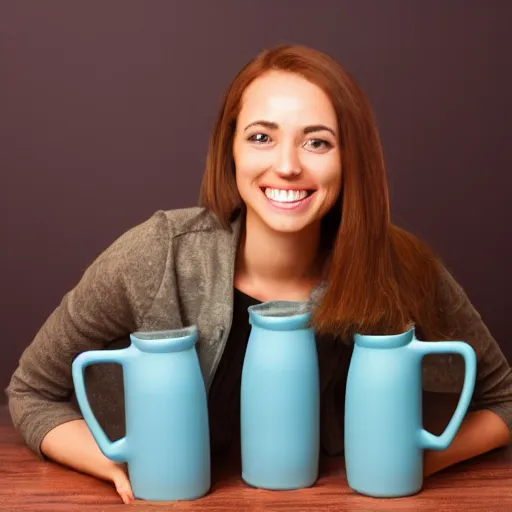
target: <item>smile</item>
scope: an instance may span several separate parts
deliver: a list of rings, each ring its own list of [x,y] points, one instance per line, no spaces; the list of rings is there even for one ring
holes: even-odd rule
[[[267,187],[262,187],[261,189],[271,207],[277,211],[298,212],[303,212],[311,202],[315,190],[299,189],[282,189]]]
[[[310,190],[288,190],[265,187],[263,190],[267,198],[273,201],[281,203],[293,203],[301,201],[306,198],[314,192]]]

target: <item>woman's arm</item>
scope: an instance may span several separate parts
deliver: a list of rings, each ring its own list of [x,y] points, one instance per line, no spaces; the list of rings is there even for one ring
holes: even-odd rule
[[[27,445],[42,457],[41,444],[51,434],[49,455],[76,466],[73,449],[67,456],[68,442],[55,437],[77,423],[68,423],[82,418],[80,412],[69,403],[73,391],[72,362],[77,355],[84,351],[103,349],[107,342],[127,335],[140,324],[160,285],[167,258],[169,243],[169,229],[166,214],[160,211],[144,223],[126,232],[96,258],[87,269],[77,285],[65,295],[60,304],[46,321],[22,355],[7,390],[9,408],[14,426],[21,434]],[[91,443],[81,438],[90,448]]]
[[[95,441],[87,426],[83,420],[74,420],[59,425],[51,430],[43,439],[41,446],[42,453],[55,461],[76,470],[113,483],[124,504],[132,503],[134,498],[128,477],[123,465],[116,463],[104,456]]]
[[[469,413],[463,422],[452,444],[445,451],[426,450],[424,457],[424,476],[428,476],[447,467],[457,463],[477,456],[510,443],[511,439],[510,429],[500,416],[489,410],[480,410]]]
[[[463,290],[446,270],[441,287],[442,295],[440,303],[449,327],[447,339],[465,341],[473,347],[477,356],[477,376],[470,410],[462,424],[452,444],[445,451],[425,451],[425,475],[431,474],[453,464],[509,444],[512,439],[512,370],[500,348]],[[438,370],[432,368],[432,381],[436,378],[443,382],[442,372],[463,375],[463,367],[460,359],[452,356],[453,364]]]

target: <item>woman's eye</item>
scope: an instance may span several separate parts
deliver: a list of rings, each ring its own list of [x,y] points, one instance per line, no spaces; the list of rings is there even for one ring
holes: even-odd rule
[[[311,139],[307,141],[306,146],[307,146],[311,149],[316,150],[327,150],[331,148],[332,148],[332,144],[329,142],[325,140],[319,139]]]
[[[267,135],[262,133],[258,133],[251,136],[250,136],[248,140],[258,143],[266,143],[270,141],[270,137]]]

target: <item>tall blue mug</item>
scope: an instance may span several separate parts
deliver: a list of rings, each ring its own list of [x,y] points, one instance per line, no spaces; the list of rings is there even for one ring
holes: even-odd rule
[[[248,308],[251,330],[242,371],[241,392],[241,436],[242,478],[248,484],[255,487],[276,490],[296,489],[313,485],[318,477],[319,447],[319,370],[314,331],[309,325],[311,314],[305,302],[271,301]]]
[[[476,379],[476,356],[472,346],[462,341],[426,342],[417,340],[413,328],[403,334],[384,336],[355,334],[355,344],[347,379],[345,410],[345,459],[348,484],[354,490],[362,494],[375,497],[401,497],[418,493],[423,488],[423,454],[425,449],[444,450],[452,443],[470,404]],[[439,354],[452,353],[460,354],[465,360],[465,375],[462,391],[455,411],[443,433],[438,437],[422,428],[422,359],[426,354]]]
[[[195,346],[197,339],[197,328],[193,326],[176,330],[134,333],[130,336],[131,344],[128,348],[117,350],[88,351],[77,356],[72,365],[72,373],[77,399],[85,421],[104,455],[114,461],[127,463],[129,477],[134,496],[139,499],[160,501],[193,500],[206,494],[210,487],[210,449],[206,391]],[[97,363],[118,363],[123,367],[126,425],[126,436],[113,442],[109,440],[92,412],[86,393],[83,372],[85,367]]]

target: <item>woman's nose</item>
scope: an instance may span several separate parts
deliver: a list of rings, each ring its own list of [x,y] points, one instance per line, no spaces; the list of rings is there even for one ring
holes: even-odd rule
[[[290,144],[281,146],[277,154],[277,160],[274,169],[277,174],[283,177],[288,177],[300,175],[302,170],[297,148]]]

